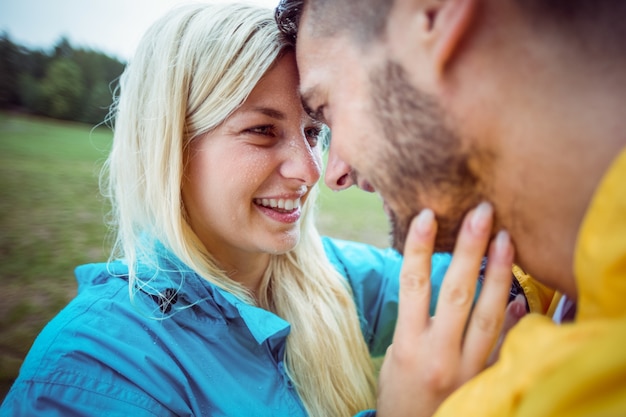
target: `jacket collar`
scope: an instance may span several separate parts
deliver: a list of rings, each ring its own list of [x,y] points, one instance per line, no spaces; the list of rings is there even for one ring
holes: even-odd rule
[[[601,318],[616,318],[626,316],[626,185],[626,147],[615,160],[598,187],[583,221],[578,238],[574,266],[579,296],[577,320]]]
[[[172,317],[192,307],[200,313],[195,315],[197,319],[211,318],[228,322],[243,321],[257,343],[262,344],[267,340],[272,351],[280,348],[290,331],[290,324],[282,318],[271,312],[249,304],[214,284],[201,277],[161,247],[156,265],[140,264],[138,271],[139,281],[137,285],[138,292],[144,295],[145,304],[150,310],[150,315],[160,319]],[[77,269],[77,276],[79,283],[79,290],[105,281],[114,277],[128,279],[128,266],[122,259],[104,264],[85,265]],[[184,319],[192,319],[190,314]]]

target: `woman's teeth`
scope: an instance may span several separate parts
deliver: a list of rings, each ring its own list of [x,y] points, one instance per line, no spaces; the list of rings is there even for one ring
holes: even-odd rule
[[[282,210],[291,211],[300,207],[300,198],[294,199],[295,200],[287,199],[268,199],[264,198],[262,199],[258,198],[254,199],[254,203],[261,206],[273,208],[277,208]]]

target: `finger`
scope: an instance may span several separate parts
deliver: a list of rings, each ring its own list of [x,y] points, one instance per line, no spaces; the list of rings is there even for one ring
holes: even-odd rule
[[[400,283],[398,317],[394,337],[395,351],[401,351],[406,348],[410,350],[414,349],[417,337],[428,324],[431,286],[430,279],[431,257],[432,257],[436,232],[436,224],[433,212],[426,208],[412,221],[405,245],[403,265],[400,274]]]
[[[516,325],[522,317],[523,317],[527,314],[526,307],[526,303],[524,295],[518,294],[515,299],[508,304],[506,309],[504,321],[501,334],[506,335],[510,329]]]
[[[490,366],[498,360],[501,346],[507,334],[519,321],[526,313],[525,300],[524,295],[518,294],[514,300],[509,303],[506,309],[504,321],[501,332],[495,345],[490,354],[486,365]]]
[[[473,310],[464,341],[462,363],[462,373],[469,379],[484,368],[488,357],[496,343],[501,332],[511,283],[511,273],[513,257],[513,248],[508,233],[504,231],[500,231],[490,246],[484,283],[478,300]]]
[[[438,348],[444,351],[459,350],[470,312],[473,304],[480,266],[488,244],[493,212],[491,205],[487,203],[482,203],[468,214],[463,223],[455,248],[450,266],[445,276],[439,295],[436,311],[436,318],[433,330],[436,335],[435,340],[442,344]]]

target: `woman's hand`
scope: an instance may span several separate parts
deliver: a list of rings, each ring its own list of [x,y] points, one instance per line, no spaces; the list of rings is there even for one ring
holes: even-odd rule
[[[400,278],[399,313],[392,346],[388,349],[380,374],[377,413],[378,417],[430,416],[453,391],[485,368],[489,357],[500,336],[510,287],[513,250],[508,233],[501,230],[490,243],[493,211],[489,203],[483,203],[466,215],[458,237],[451,264],[442,284],[434,318],[429,317],[430,287],[430,264],[437,227],[433,212],[426,208],[412,222],[405,246],[405,258]],[[488,264],[481,293],[473,309],[477,276],[488,245]]]

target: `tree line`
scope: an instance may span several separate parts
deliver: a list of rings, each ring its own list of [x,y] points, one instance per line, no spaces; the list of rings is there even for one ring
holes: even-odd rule
[[[39,49],[30,49],[14,43],[6,32],[0,34],[0,109],[13,109],[35,114],[66,120],[97,124],[103,121],[108,113],[114,91],[125,64],[114,58],[97,51],[72,47],[67,38],[61,38],[54,47],[48,51]]]

